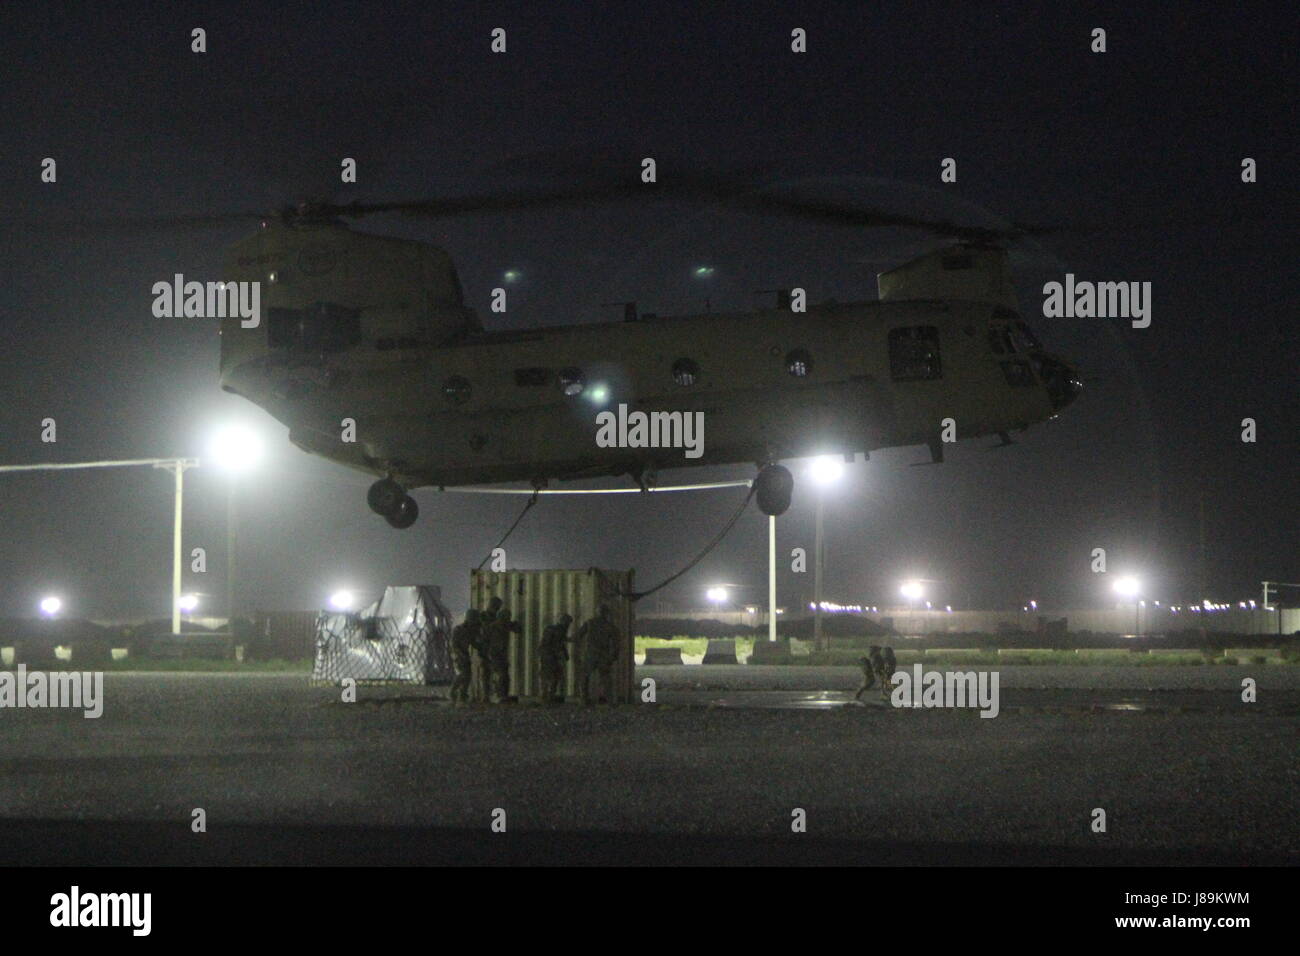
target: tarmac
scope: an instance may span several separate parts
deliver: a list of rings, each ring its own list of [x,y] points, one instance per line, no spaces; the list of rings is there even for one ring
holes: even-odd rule
[[[716,666],[638,667],[638,679],[654,679],[656,702],[609,707],[509,705],[451,708],[444,687],[362,687],[357,703],[343,703],[338,688],[311,687],[303,674],[108,673],[100,719],[69,710],[0,709],[0,858],[6,865],[95,864],[712,863],[1293,865],[1300,860],[1300,667],[1252,666],[999,666],[1000,714],[984,720],[972,709],[895,709],[872,690],[853,703],[858,674],[850,668]],[[1242,702],[1242,680],[1257,682],[1257,701]],[[1094,832],[1097,809],[1105,810],[1106,832]],[[202,809],[207,831],[194,831],[195,809]]]

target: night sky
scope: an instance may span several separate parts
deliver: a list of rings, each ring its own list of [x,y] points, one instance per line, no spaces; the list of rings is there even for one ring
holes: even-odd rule
[[[1092,548],[1106,547],[1111,569],[1142,575],[1153,600],[1257,598],[1261,579],[1297,581],[1297,245],[1295,14],[1274,6],[1151,5],[1003,7],[971,4],[476,4],[296,4],[6,5],[0,16],[0,182],[0,462],[18,463],[201,454],[219,424],[243,421],[267,435],[268,457],[238,488],[240,599],[244,610],[312,608],[341,585],[365,592],[388,583],[437,583],[456,612],[465,606],[471,569],[514,521],[522,500],[415,492],[423,514],[411,531],[395,532],[365,507],[366,477],[299,452],[267,413],[218,389],[215,321],[153,318],[151,285],[176,273],[213,280],[242,226],[159,231],[77,225],[78,220],[270,210],[302,198],[413,199],[555,182],[556,170],[622,162],[634,176],[644,155],[823,188],[842,198],[975,222],[1017,220],[1075,227],[1014,251],[1022,312],[1050,348],[1078,364],[1089,385],[1064,415],[994,452],[991,439],[961,443],[935,468],[920,447],[877,452],[828,494],[828,599],[892,604],[902,576],[936,579],[934,599],[957,606],[1093,606],[1114,600],[1088,564]],[[921,234],[795,223],[704,204],[626,203],[423,222],[395,215],[366,218],[357,229],[435,242],[455,257],[469,302],[489,329],[619,319],[603,302],[630,300],[657,314],[766,305],[754,290],[802,285],[812,301],[874,299],[874,273],[936,245]],[[30,615],[42,593],[61,593],[72,615],[101,619],[165,615],[170,602],[171,482],[161,471],[0,475],[0,615]],[[734,489],[690,495],[542,500],[507,544],[510,567],[634,567],[643,587],[677,570],[720,528],[744,494]],[[752,505],[725,542],[690,573],[648,601],[649,608],[699,606],[710,583],[744,584],[739,601],[764,601],[767,520]],[[1070,271],[1087,280],[1153,282],[1153,324],[1139,331],[1123,320],[1042,318],[1042,285]],[[188,474],[185,547],[206,546],[210,570],[185,582],[218,612],[223,603],[228,477],[206,468]],[[781,603],[809,597],[813,575],[788,573],[790,548],[812,548],[813,488],[805,481],[778,527]],[[505,317],[488,311],[490,291],[508,268],[523,272]],[[1204,492],[1209,594],[1198,594],[1198,496]],[[751,467],[668,472],[669,481],[751,476]],[[341,157],[358,159],[358,185],[338,184]],[[958,183],[940,184],[940,159],[958,159]],[[58,184],[39,182],[44,156],[58,160]],[[1107,29],[1108,53],[1089,52],[1092,28]],[[190,53],[190,29],[206,29],[208,53]],[[506,28],[508,53],[490,53],[489,32]],[[808,53],[790,52],[792,28],[807,29]],[[57,419],[58,443],[40,442],[42,418]],[[1241,182],[1242,157],[1258,161],[1258,183]],[[1258,443],[1239,440],[1244,417],[1257,419]]]

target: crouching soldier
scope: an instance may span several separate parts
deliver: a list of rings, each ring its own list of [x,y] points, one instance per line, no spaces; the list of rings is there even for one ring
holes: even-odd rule
[[[897,664],[896,658],[892,647],[886,646],[883,650],[881,667],[879,672],[882,684],[882,696],[888,699],[893,689],[892,680]]]
[[[565,665],[569,659],[567,647],[568,631],[573,619],[568,613],[562,615],[556,623],[545,628],[539,646],[540,670],[540,696],[544,702],[564,702],[564,690]]]
[[[450,698],[453,705],[463,704],[468,700],[472,674],[472,658],[473,649],[480,639],[480,611],[471,607],[466,613],[464,621],[453,629],[451,640],[451,653],[454,672],[454,677],[450,690]]]
[[[859,665],[862,672],[862,681],[855,695],[855,700],[860,700],[862,695],[876,683],[877,674],[883,666],[883,661],[880,647],[872,644],[869,648],[869,656],[859,658]]]

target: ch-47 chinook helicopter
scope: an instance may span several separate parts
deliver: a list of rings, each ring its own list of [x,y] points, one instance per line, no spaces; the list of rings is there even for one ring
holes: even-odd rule
[[[441,215],[444,203],[315,204],[288,209],[230,248],[225,280],[261,282],[261,323],[245,329],[238,318],[222,320],[221,387],[261,406],[290,429],[290,440],[305,450],[378,476],[368,495],[369,507],[396,528],[410,527],[419,513],[410,488],[527,481],[540,488],[552,480],[627,474],[646,488],[660,469],[743,462],[756,465],[755,494],[764,514],[782,514],[789,506],[794,481],[780,459],[925,444],[935,463],[943,459],[942,422],[953,419],[956,437],[1001,436],[1055,417],[1082,387],[1071,365],[1045,350],[1019,314],[1002,239],[990,231],[856,210],[863,224],[918,227],[948,237],[949,244],[878,276],[879,301],[814,305],[796,313],[785,294],[767,311],[636,318],[616,322],[488,332],[466,304],[449,254],[431,244],[357,232],[342,221],[365,213],[404,210]],[[621,405],[630,411],[703,413],[708,432],[700,457],[686,458],[681,448],[600,447],[595,440],[597,412]],[[825,209],[782,200],[778,211],[825,219]],[[355,421],[355,440],[343,441],[343,420]]]

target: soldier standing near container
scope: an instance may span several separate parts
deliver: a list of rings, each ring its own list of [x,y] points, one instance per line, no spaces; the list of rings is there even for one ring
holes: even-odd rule
[[[475,702],[488,702],[490,695],[490,676],[491,672],[489,638],[491,626],[504,603],[500,597],[493,597],[490,601],[488,607],[481,612],[479,638],[475,644],[472,659],[472,674],[470,699]]]
[[[569,657],[566,645],[568,638],[568,631],[573,619],[568,613],[562,615],[556,623],[545,628],[539,646],[540,670],[540,696],[544,702],[564,702],[564,669]]]
[[[464,621],[453,629],[451,640],[452,661],[454,670],[454,677],[450,690],[450,698],[453,705],[463,704],[467,701],[470,689],[472,674],[472,655],[474,646],[480,638],[480,611],[471,607],[466,613]]]
[[[609,606],[601,604],[597,616],[584,623],[578,632],[578,642],[582,649],[582,671],[581,692],[584,705],[592,703],[591,680],[593,673],[599,677],[601,694],[597,699],[602,702],[613,700],[612,676],[614,665],[619,657],[620,633],[612,621]]]
[[[510,633],[522,631],[520,625],[511,620],[511,613],[507,608],[497,612],[495,619],[486,631],[489,664],[491,673],[491,694],[494,702],[506,702],[509,698],[509,655]]]

